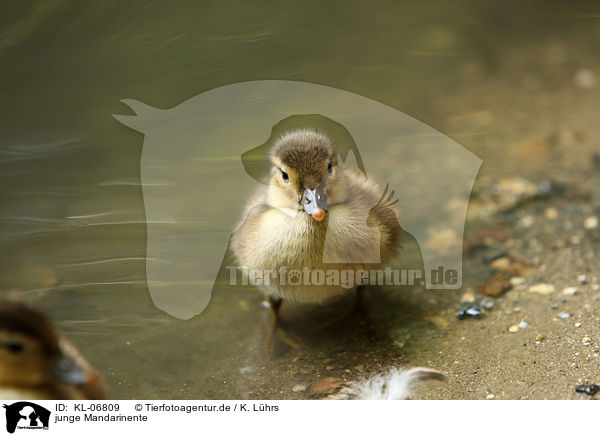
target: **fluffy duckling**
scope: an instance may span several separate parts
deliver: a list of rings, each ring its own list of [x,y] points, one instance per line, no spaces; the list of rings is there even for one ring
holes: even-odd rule
[[[402,231],[394,209],[393,192],[386,197],[387,192],[354,167],[345,165],[339,160],[331,139],[319,132],[307,129],[298,129],[285,134],[275,142],[270,151],[271,170],[268,184],[259,188],[247,204],[240,225],[232,236],[232,249],[240,265],[259,271],[281,271],[280,266],[292,270],[353,270],[378,268],[396,254],[401,242]],[[315,284],[282,282],[281,277],[264,283],[260,288],[266,295],[275,317],[282,300],[302,303],[322,303],[358,288],[333,283]]]
[[[70,342],[60,336],[50,320],[40,312],[16,300],[2,299],[0,303],[0,399],[29,399],[33,400],[50,399],[56,400],[65,399],[105,399],[105,389],[100,380],[98,373]]]

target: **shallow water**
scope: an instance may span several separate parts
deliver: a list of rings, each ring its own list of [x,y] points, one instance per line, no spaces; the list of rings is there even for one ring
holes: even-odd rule
[[[446,91],[471,80],[478,81],[493,75],[500,55],[509,45],[568,33],[577,24],[564,18],[587,11],[569,9],[560,2],[501,8],[472,1],[359,4],[285,3],[233,1],[214,5],[186,1],[174,6],[150,1],[89,3],[49,1],[5,2],[0,8],[0,94],[4,103],[0,109],[0,245],[2,293],[16,292],[47,311],[105,374],[114,398],[291,398],[290,385],[309,383],[324,374],[351,377],[394,363],[407,363],[405,347],[401,353],[394,342],[410,335],[413,347],[439,333],[424,319],[427,311],[445,310],[453,297],[436,294],[424,301],[422,290],[414,289],[398,294],[385,289],[373,290],[369,317],[348,318],[328,327],[327,320],[351,308],[351,298],[332,308],[283,308],[287,329],[305,343],[305,352],[283,351],[274,359],[264,353],[267,317],[257,290],[217,287],[207,311],[187,322],[170,317],[155,307],[147,289],[145,272],[146,226],[139,168],[143,137],[115,121],[110,114],[128,112],[119,99],[135,98],[161,108],[172,107],[210,88],[240,81],[264,79],[298,80],[330,85],[386,103],[442,129],[435,107],[443,104]],[[464,139],[474,132],[446,132]],[[477,153],[476,139],[467,145]]]

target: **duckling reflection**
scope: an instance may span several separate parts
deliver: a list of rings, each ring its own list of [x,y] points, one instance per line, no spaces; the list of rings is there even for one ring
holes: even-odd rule
[[[383,265],[396,254],[400,246],[402,231],[394,211],[393,192],[389,194],[370,179],[366,178],[357,168],[345,165],[339,160],[331,139],[317,131],[309,129],[297,129],[283,135],[274,144],[270,153],[271,170],[268,185],[260,187],[247,203],[242,222],[232,237],[231,246],[239,264],[258,271],[278,271],[282,266],[290,270],[363,270]],[[343,286],[339,284],[293,284],[276,280],[263,284],[260,288],[267,298],[272,314],[272,320],[276,320],[283,300],[307,304],[321,304],[358,289],[361,295],[364,288]],[[376,263],[366,259],[377,259]]]
[[[0,299],[0,399],[105,399],[106,392],[97,372],[91,365],[67,339],[60,336],[53,324],[45,315],[21,302],[10,299]]]

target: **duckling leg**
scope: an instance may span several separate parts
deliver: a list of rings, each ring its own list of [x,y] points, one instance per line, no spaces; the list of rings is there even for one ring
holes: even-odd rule
[[[366,313],[366,308],[365,304],[366,298],[366,286],[362,285],[358,286],[356,290],[357,296],[353,312],[364,313]]]
[[[271,328],[274,328],[278,322],[279,318],[278,313],[280,308],[283,301],[282,299],[277,298],[270,296],[267,297],[267,302],[269,306],[270,316],[270,324]]]
[[[268,354],[275,355],[275,334],[277,333],[282,341],[291,348],[297,350],[302,348],[302,346],[288,334],[280,324],[280,321],[278,313],[283,300],[275,297],[267,296],[267,302],[269,305],[270,316],[269,329],[266,345],[266,350]]]

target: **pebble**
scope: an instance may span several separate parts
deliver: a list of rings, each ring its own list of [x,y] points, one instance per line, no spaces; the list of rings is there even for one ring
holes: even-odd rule
[[[514,287],[522,285],[525,283],[525,278],[521,277],[511,277],[510,280],[510,284]]]
[[[545,338],[545,336],[541,334],[538,334],[535,339],[536,342],[538,343],[542,342]]]
[[[556,208],[552,207],[548,208],[547,208],[544,213],[545,218],[551,220],[556,219],[558,216],[558,212]]]
[[[510,260],[508,257],[504,256],[497,259],[493,261],[490,265],[493,269],[500,271],[506,271],[510,268],[510,264],[511,264]]]
[[[510,327],[509,327],[508,331],[512,333],[520,332],[519,331],[520,329],[518,325],[514,325]]]
[[[578,274],[576,278],[579,283],[583,284],[587,283],[587,276],[584,274],[580,274],[579,276]]]
[[[595,229],[598,227],[599,221],[597,217],[595,216],[591,216],[587,218],[586,218],[584,222],[584,225],[585,229],[592,230],[590,229]]]
[[[240,371],[241,374],[246,375],[252,374],[256,372],[256,368],[252,367],[243,367],[245,368],[241,368]]]
[[[336,392],[340,387],[343,382],[343,380],[339,378],[331,377],[327,377],[318,381],[311,387],[310,394],[313,397],[320,397],[332,394]]]
[[[500,273],[496,273],[491,277],[484,283],[477,286],[477,289],[479,293],[490,296],[498,296],[511,289],[512,287],[509,281],[504,275]]]
[[[297,384],[292,387],[292,392],[302,392],[306,391],[307,387],[306,385],[301,384]]]
[[[525,321],[521,321],[518,325],[519,330],[520,329],[523,329],[527,327],[528,325],[529,324]]]
[[[464,319],[468,317],[482,317],[485,313],[484,309],[476,303],[465,305],[461,309],[456,315],[458,319]]]
[[[543,295],[547,295],[551,294],[555,291],[555,287],[551,284],[545,283],[541,283],[529,287],[528,291],[531,292],[538,293]]]
[[[574,74],[573,79],[574,84],[578,87],[584,89],[591,89],[595,87],[597,82],[594,72],[589,69],[580,69]]]
[[[471,292],[465,292],[462,297],[461,299],[461,303],[471,303],[475,302],[475,295]]]
[[[570,238],[570,240],[571,244],[576,245],[580,244],[581,240],[580,236],[576,235],[572,235]]]
[[[526,215],[520,219],[519,223],[521,227],[530,227],[534,225],[535,223],[535,217],[531,215]]]
[[[600,392],[600,387],[596,384],[582,384],[575,387],[575,391],[578,393],[583,393],[587,395],[591,396],[595,395],[599,390]]]
[[[582,325],[582,323],[580,322],[576,322],[574,325],[575,328],[580,328]]]
[[[575,287],[567,287],[562,290],[562,294],[567,296],[571,296],[575,294],[577,292],[577,288]]]
[[[494,301],[488,299],[484,299],[480,301],[480,306],[486,309],[492,309],[494,306]]]
[[[558,317],[561,319],[567,319],[571,317],[572,315],[570,313],[564,312],[562,312],[558,314]]]
[[[591,338],[587,336],[584,336],[582,339],[582,343],[587,346],[591,344]]]
[[[495,397],[495,395],[493,394],[488,394],[486,397],[486,399],[494,399]]]

